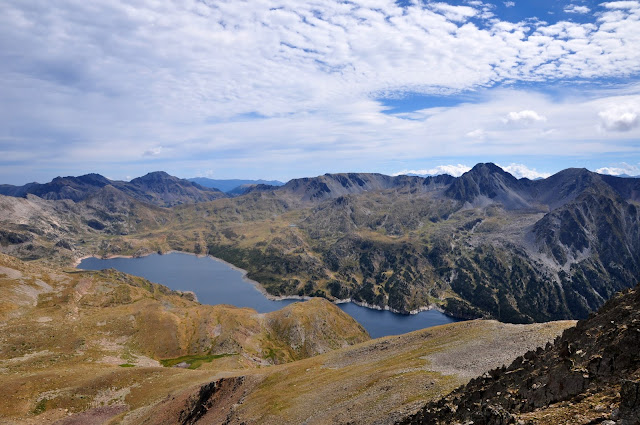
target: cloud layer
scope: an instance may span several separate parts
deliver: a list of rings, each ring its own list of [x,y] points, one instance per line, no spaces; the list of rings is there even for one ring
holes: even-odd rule
[[[560,154],[637,151],[639,90],[634,84],[562,98],[539,94],[550,81],[554,86],[568,80],[585,82],[616,78],[628,84],[640,70],[639,1],[610,2],[592,6],[592,16],[584,22],[531,20],[513,23],[501,18],[495,6],[475,0],[459,6],[440,2],[413,2],[405,8],[390,0],[328,1],[296,0],[185,0],[180,2],[136,0],[53,0],[45,3],[28,0],[5,0],[0,6],[0,160],[6,177],[28,164],[45,173],[80,172],[79,163],[89,172],[128,163],[127,175],[162,160],[181,171],[216,168],[223,174],[235,169],[270,167],[262,176],[285,178],[309,169],[307,162],[315,161],[328,170],[339,156],[341,167],[351,169],[364,163],[389,169],[388,159],[406,163],[427,156],[538,154],[552,147]],[[444,107],[427,107],[403,114],[389,114],[381,99],[417,92],[440,98],[469,91],[479,94],[476,102]],[[571,5],[567,11],[573,15],[589,13],[585,5]],[[287,167],[294,160],[301,168]]]

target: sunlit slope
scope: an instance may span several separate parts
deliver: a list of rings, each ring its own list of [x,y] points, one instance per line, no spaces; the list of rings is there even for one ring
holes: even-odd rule
[[[125,423],[147,423],[152,424],[175,423],[189,414],[195,423],[326,424],[389,424],[415,411],[427,401],[436,399],[473,377],[495,367],[508,363],[514,358],[530,349],[554,339],[560,332],[575,322],[558,322],[530,325],[512,325],[491,321],[479,320],[439,326],[403,335],[377,339],[303,360],[267,368],[238,371],[225,375],[225,380],[203,386],[197,385],[152,408],[133,412],[125,416]]]
[[[98,405],[122,401],[122,392],[108,392],[121,385],[136,388],[144,384],[138,381],[149,374],[166,381],[170,389],[177,369],[162,368],[162,364],[212,370],[250,368],[292,361],[364,341],[369,338],[365,330],[349,316],[328,301],[320,299],[309,300],[303,309],[294,304],[274,313],[259,314],[253,310],[221,305],[208,307],[192,301],[193,295],[176,292],[142,279],[111,270],[100,272],[66,272],[0,255],[0,326],[2,334],[0,341],[0,373],[8,395],[1,401],[0,416],[23,417],[57,408],[79,411]],[[189,379],[178,376],[176,385]],[[157,394],[156,390],[148,389],[149,394]]]

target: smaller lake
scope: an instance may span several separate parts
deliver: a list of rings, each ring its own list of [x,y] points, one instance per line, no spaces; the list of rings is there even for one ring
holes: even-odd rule
[[[299,300],[269,300],[250,282],[243,277],[244,273],[213,257],[198,257],[190,254],[174,252],[162,255],[154,254],[138,258],[123,258],[101,259],[93,257],[82,260],[77,268],[87,270],[98,270],[112,268],[130,274],[142,277],[175,290],[193,291],[201,304],[228,304],[240,307],[250,307],[261,313],[274,311]],[[424,328],[454,322],[458,320],[434,310],[421,312],[415,315],[404,315],[361,307],[352,303],[337,304],[344,311],[364,326],[372,338],[401,334]]]

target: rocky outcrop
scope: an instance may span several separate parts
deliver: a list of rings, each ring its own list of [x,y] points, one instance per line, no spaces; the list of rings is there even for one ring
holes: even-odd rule
[[[245,377],[223,378],[201,386],[200,389],[186,400],[184,409],[180,411],[176,423],[183,425],[190,425],[195,424],[202,420],[204,422],[212,421],[215,418],[223,419],[240,399],[243,394],[242,388],[245,383]]]
[[[597,314],[564,332],[562,336],[550,344],[517,358],[511,365],[493,370],[471,381],[439,401],[428,404],[416,414],[403,420],[398,424],[435,424],[472,423],[476,425],[501,425],[521,423],[538,423],[537,419],[557,414],[558,409],[574,413],[572,421],[555,423],[602,423],[626,425],[640,423],[640,353],[637,348],[640,344],[640,287],[614,296]],[[607,405],[592,406],[592,411],[583,412],[585,401],[595,403],[600,400],[607,400]],[[579,419],[581,413],[585,418],[583,422]]]

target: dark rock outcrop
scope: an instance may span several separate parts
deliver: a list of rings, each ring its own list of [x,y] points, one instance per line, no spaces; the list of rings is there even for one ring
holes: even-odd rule
[[[438,424],[471,423],[475,425],[502,425],[520,423],[537,423],[536,418],[542,418],[549,414],[548,409],[564,402],[561,408],[567,412],[575,414],[569,423],[603,423],[610,419],[616,424],[640,424],[640,315],[640,287],[616,295],[602,307],[598,313],[567,330],[553,343],[517,358],[511,365],[493,370],[461,387],[439,401],[428,404],[414,415],[403,420],[399,424]],[[608,400],[607,405],[593,407],[592,412],[584,412],[584,406],[578,404],[584,400]],[[581,413],[585,417],[584,422],[578,419]]]

